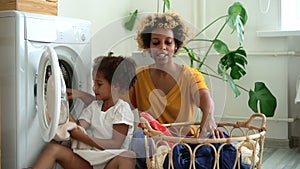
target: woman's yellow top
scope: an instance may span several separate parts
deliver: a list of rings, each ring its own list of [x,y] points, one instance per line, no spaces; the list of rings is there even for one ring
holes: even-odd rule
[[[184,65],[183,70],[177,81],[177,83],[169,92],[162,96],[162,92],[157,89],[153,83],[150,75],[149,66],[140,67],[137,71],[137,76],[136,81],[134,85],[130,90],[130,96],[131,104],[141,112],[146,112],[151,115],[161,123],[165,123],[184,122],[194,121],[194,107],[200,104],[195,102],[200,98],[194,98],[199,96],[199,89],[208,89],[203,76],[197,69]]]

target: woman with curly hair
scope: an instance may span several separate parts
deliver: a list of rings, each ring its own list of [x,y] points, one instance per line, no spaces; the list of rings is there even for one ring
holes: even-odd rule
[[[197,69],[175,63],[173,59],[178,50],[183,47],[188,38],[188,30],[180,16],[176,13],[168,12],[166,13],[158,13],[144,17],[138,29],[137,40],[139,46],[144,52],[148,52],[154,61],[153,64],[138,68],[136,82],[130,90],[130,100],[133,107],[138,109],[139,112],[146,112],[159,122],[162,123],[189,122],[195,121],[194,116],[194,108],[198,107],[202,110],[201,131],[201,136],[206,136],[209,131],[218,136],[221,134],[216,128],[216,124],[213,116],[214,108],[213,101],[203,76]],[[137,164],[140,166],[137,168],[145,168],[145,163],[138,160],[144,161],[144,150],[140,147],[144,147],[144,142],[139,139],[143,134],[139,129],[135,134],[132,143],[132,150],[136,152],[138,159]],[[195,130],[189,129],[180,134],[185,135],[193,134]]]

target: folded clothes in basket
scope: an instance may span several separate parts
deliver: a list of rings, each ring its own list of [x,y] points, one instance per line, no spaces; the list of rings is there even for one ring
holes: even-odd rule
[[[189,147],[193,153],[194,150],[195,152],[195,161],[194,161],[196,169],[211,169],[214,167],[215,157],[215,153],[213,149],[214,148],[209,145],[203,145],[199,147],[196,150],[196,147],[200,144],[193,143],[189,143],[185,144],[179,144],[172,148],[172,161],[174,168],[175,169],[189,169],[189,168],[191,161],[191,156],[192,156],[189,150]],[[227,144],[222,147],[220,152],[219,155],[219,165],[220,169],[233,169],[236,157],[237,150],[235,148],[232,144]],[[163,164],[163,168],[168,169],[170,164],[169,160],[169,156],[167,155]],[[212,144],[217,151],[223,143],[212,143]],[[243,169],[248,169],[250,166],[241,163],[240,168]],[[228,136],[225,132],[224,135],[225,137],[229,137]],[[238,168],[238,166],[235,167]]]
[[[260,145],[256,142],[252,140],[245,142],[241,142],[235,145],[236,148],[239,149],[240,149],[242,157],[241,160],[243,163],[251,165],[251,164],[253,161],[255,165],[259,160],[259,158],[258,154],[260,151]],[[255,150],[255,154],[254,152]]]
[[[182,144],[179,144],[175,146],[172,151],[172,162],[175,169],[189,169],[190,164],[191,160],[191,156],[188,147]],[[198,149],[195,155],[195,167],[200,169],[210,169],[212,168],[213,160],[214,160],[212,150],[210,146],[206,145],[204,145]],[[163,164],[163,168],[166,169],[168,169],[169,163],[169,156],[167,155]],[[188,146],[189,146],[193,149],[192,150],[198,145],[189,143]]]

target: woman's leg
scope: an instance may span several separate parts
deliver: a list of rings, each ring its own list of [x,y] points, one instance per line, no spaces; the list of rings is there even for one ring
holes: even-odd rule
[[[55,163],[56,162],[57,162],[65,169],[71,168],[74,169],[78,168],[79,169],[92,169],[92,166],[85,160],[76,154],[69,148],[63,145],[58,144],[54,143],[49,143],[42,152],[38,159],[33,167],[33,169],[52,169]]]
[[[108,162],[106,166],[105,165],[105,169],[135,169],[136,161],[136,156],[134,152],[130,151],[125,151]]]

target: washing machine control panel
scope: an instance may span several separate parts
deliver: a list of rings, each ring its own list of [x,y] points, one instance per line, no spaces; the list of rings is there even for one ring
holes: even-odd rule
[[[90,22],[85,20],[75,19],[68,18],[68,19],[61,17],[54,16],[52,17],[45,18],[27,17],[26,20],[26,30],[25,37],[23,37],[27,40],[38,41],[48,42],[63,43],[87,43],[89,42],[91,38],[90,31],[90,27],[91,23]]]
[[[90,26],[89,24],[79,23],[69,23],[69,25],[66,25],[66,23],[64,23],[64,29],[57,29],[56,35],[57,33],[57,37],[56,41],[63,42],[70,42],[72,41],[74,43],[85,43],[89,41],[90,39]]]

